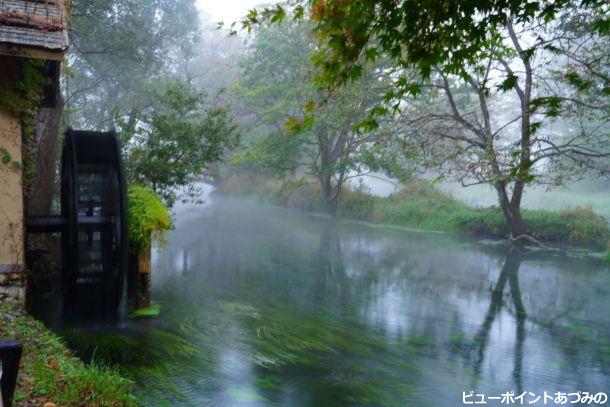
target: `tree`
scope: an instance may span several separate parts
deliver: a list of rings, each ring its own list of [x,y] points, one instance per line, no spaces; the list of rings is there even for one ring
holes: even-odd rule
[[[134,115],[150,105],[159,80],[168,77],[184,78],[185,72],[180,72],[179,67],[185,67],[197,38],[199,27],[198,15],[193,0],[77,0],[72,3],[71,51],[67,58],[69,65],[65,71],[64,80],[68,124],[85,128],[111,128],[117,117]]]
[[[292,24],[287,26],[264,28],[258,31],[246,57],[242,62],[244,72],[238,91],[243,97],[246,111],[255,118],[255,125],[248,135],[251,146],[238,156],[236,160],[254,165],[276,175],[293,174],[300,168],[305,168],[306,174],[318,180],[327,210],[331,213],[335,212],[342,188],[348,179],[366,173],[390,168],[392,163],[397,157],[391,150],[386,148],[387,132],[377,125],[369,126],[365,132],[362,117],[367,116],[372,108],[381,104],[383,95],[383,70],[372,71],[359,82],[337,91],[328,101],[311,80],[311,58],[315,47],[306,24]],[[315,110],[315,120],[308,116]]]
[[[548,30],[557,40],[545,47],[557,57],[566,61],[554,71],[555,79],[564,82],[567,91],[556,102],[563,106],[564,110],[570,110],[573,116],[577,116],[583,124],[588,125],[588,132],[610,133],[610,3],[597,8],[576,9],[569,13],[562,15],[558,22]],[[600,161],[586,162],[582,166],[591,167],[605,177],[610,177],[610,159]]]
[[[267,22],[282,22],[288,15],[287,9],[291,9],[295,20],[307,19],[313,23],[320,45],[317,59],[321,72],[320,77],[327,86],[332,89],[361,74],[366,63],[382,56],[389,58],[397,66],[417,66],[424,77],[428,77],[435,67],[458,68],[465,62],[475,62],[477,55],[498,28],[504,27],[511,18],[517,24],[534,21],[549,22],[558,14],[578,7],[594,9],[602,9],[607,2],[603,0],[554,0],[548,1],[502,0],[456,1],[439,0],[423,2],[419,0],[362,1],[354,0],[288,0],[260,10],[254,9],[242,20],[242,26],[250,31],[254,26]],[[413,93],[408,76],[395,76],[394,87],[388,95],[399,95]]]
[[[72,3],[72,46],[64,76],[64,85],[67,95],[65,121],[72,126],[97,129],[116,129],[122,140],[124,160],[129,181],[152,187],[170,206],[179,198],[193,198],[198,191],[191,183],[201,177],[201,173],[237,143],[239,136],[222,102],[196,90],[199,77],[191,72],[198,67],[193,51],[198,43],[200,31],[199,17],[194,0],[79,0]]]
[[[423,147],[428,154],[425,164],[436,168],[442,175],[455,177],[464,183],[489,183],[497,190],[500,205],[514,238],[526,234],[527,228],[521,216],[520,207],[525,185],[534,181],[546,182],[541,176],[560,169],[563,176],[576,169],[593,167],[599,158],[608,156],[607,132],[595,132],[584,102],[576,103],[581,113],[574,115],[563,102],[579,99],[564,96],[558,88],[534,89],[538,74],[533,65],[535,55],[551,48],[555,38],[544,38],[540,29],[549,27],[557,16],[563,16],[578,6],[591,10],[596,15],[597,27],[607,28],[609,11],[606,2],[593,0],[571,1],[558,0],[552,1],[491,0],[471,2],[368,1],[311,0],[290,2],[298,19],[308,17],[315,26],[320,50],[316,58],[320,83],[332,94],[347,82],[364,74],[367,66],[381,57],[389,58],[393,65],[392,87],[384,99],[397,112],[410,105],[420,116],[408,121],[407,138]],[[242,23],[247,28],[265,21],[278,22],[286,17],[285,6],[278,5],[261,11],[253,10]],[[506,120],[502,110],[492,110],[489,105],[495,98],[494,88],[501,92],[511,92],[515,97],[516,116]],[[559,134],[541,129],[560,114],[564,119],[580,119],[578,129]],[[474,110],[463,110],[455,93],[474,100]],[[517,30],[525,27],[538,27],[530,41]],[[496,81],[498,71],[503,81]]]
[[[61,124],[91,129],[109,129],[114,127],[117,117],[138,115],[140,111],[151,104],[153,89],[160,76],[177,75],[174,68],[176,60],[187,58],[198,28],[198,19],[193,0],[111,0],[76,0],[71,3],[70,51],[62,71],[63,97],[59,94],[55,107],[39,109],[36,125],[36,171],[33,184],[36,194],[29,195],[27,204],[29,215],[48,215],[57,189],[55,184],[57,151]],[[49,64],[46,68],[54,75],[59,74],[59,64]]]
[[[192,90],[188,83],[178,82],[168,82],[161,92],[155,93],[154,106],[133,120],[122,122],[119,128],[124,150],[123,153],[128,181],[151,187],[171,207],[178,197],[195,198],[199,192],[193,185],[209,163],[219,160],[225,151],[234,147],[239,140],[239,135],[224,109],[210,104],[203,93]]]
[[[423,148],[426,153],[423,164],[446,178],[458,181],[464,185],[491,184],[497,192],[499,205],[508,223],[513,239],[527,234],[528,229],[521,215],[521,203],[526,185],[533,183],[561,186],[567,179],[577,178],[601,159],[610,156],[610,135],[606,132],[593,132],[590,125],[580,112],[567,109],[561,103],[567,99],[565,86],[554,78],[558,63],[546,49],[555,41],[521,25],[520,30],[509,20],[504,31],[499,33],[478,54],[478,63],[466,63],[452,73],[439,67],[431,74],[431,79],[421,84],[425,89],[419,97],[406,100],[407,107],[403,110],[409,119],[405,131],[407,139]],[[526,46],[526,38],[537,38]]]
[[[236,36],[229,36],[215,25],[211,24],[204,15],[200,30],[199,45],[189,61],[186,76],[194,86],[211,94],[217,92],[224,91],[223,97],[229,97],[233,96],[229,91],[240,79],[241,70],[238,62],[246,49],[246,39]]]

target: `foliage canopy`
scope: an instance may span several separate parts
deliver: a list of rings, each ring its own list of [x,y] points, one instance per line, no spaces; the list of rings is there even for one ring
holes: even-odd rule
[[[179,197],[194,198],[198,192],[193,184],[209,163],[219,160],[226,149],[232,149],[239,141],[239,136],[225,109],[208,104],[204,93],[194,90],[185,82],[173,81],[167,83],[156,92],[153,109],[141,113],[128,122],[119,122],[120,133],[123,141],[128,181],[150,186],[170,207]]]
[[[248,30],[262,22],[282,22],[291,12],[296,20],[309,19],[317,36],[317,51],[312,59],[318,69],[317,84],[326,89],[329,103],[334,94],[373,71],[379,60],[388,61],[387,91],[376,109],[370,109],[364,122],[374,129],[379,125],[375,112],[402,114],[403,126],[394,126],[393,138],[403,139],[409,153],[419,149],[426,166],[434,168],[441,176],[452,175],[464,184],[488,183],[494,187],[513,236],[519,238],[527,233],[527,226],[519,213],[525,185],[537,180],[539,174],[551,171],[557,173],[555,184],[560,185],[566,177],[583,173],[581,169],[598,168],[599,159],[609,156],[607,123],[610,118],[608,102],[591,103],[591,95],[605,95],[607,66],[599,67],[599,61],[606,61],[599,49],[610,32],[610,7],[606,2],[595,0],[564,0],[542,1],[505,0],[459,1],[415,1],[297,0],[250,12],[242,22]],[[574,28],[570,29],[570,19],[578,7],[583,9],[591,35],[573,36]],[[568,57],[567,71],[552,72],[544,58],[561,52]],[[573,119],[576,129],[560,134],[547,128],[559,117]],[[603,56],[587,60],[575,55],[582,49],[591,49]],[[514,101],[498,104],[506,91],[515,94]],[[595,81],[586,80],[573,65],[594,75]],[[574,91],[566,92],[566,82]],[[569,44],[559,44],[566,37]]]
[[[277,175],[306,175],[319,181],[329,211],[334,211],[344,183],[351,178],[373,172],[390,172],[401,177],[405,170],[399,163],[399,155],[391,146],[388,129],[377,124],[364,129],[362,121],[382,100],[386,85],[386,79],[381,66],[375,71],[363,76],[360,80],[337,91],[324,103],[325,96],[311,79],[311,58],[315,51],[315,40],[311,34],[311,25],[302,22],[270,27],[261,27],[242,62],[244,69],[242,80],[237,89],[244,102],[246,109],[254,118],[254,125],[248,135],[249,147],[233,157],[234,164],[251,165]]]

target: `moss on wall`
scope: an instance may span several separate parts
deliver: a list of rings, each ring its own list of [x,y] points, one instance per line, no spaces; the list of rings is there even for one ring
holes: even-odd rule
[[[151,189],[135,184],[129,186],[128,191],[129,222],[128,233],[130,244],[130,250],[138,252],[150,248],[151,240],[155,238],[160,238],[164,232],[170,229],[172,225],[169,210],[155,193]]]

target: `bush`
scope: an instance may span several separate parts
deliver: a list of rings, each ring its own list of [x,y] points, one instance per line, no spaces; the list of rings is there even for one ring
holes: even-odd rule
[[[595,214],[591,209],[581,208],[577,208],[561,212],[539,211],[524,211],[524,218],[527,223],[533,237],[540,240],[550,242],[567,243],[603,247],[609,234],[607,221],[604,218]]]
[[[466,205],[456,200],[450,195],[436,189],[430,182],[423,180],[416,180],[408,184],[395,194],[387,198],[376,198],[377,202],[374,219],[375,222],[434,230],[446,230],[451,227],[451,214],[466,209]]]
[[[496,207],[482,208],[474,208],[458,201],[450,195],[439,190],[429,181],[415,179],[395,194],[385,198],[373,196],[362,188],[352,189],[344,187],[338,205],[338,216],[364,221],[431,230],[441,230],[452,231],[485,237],[504,238],[509,235],[508,225],[500,209]],[[536,210],[523,210],[522,215],[529,228],[529,234],[536,239],[544,242],[583,245],[594,247],[604,247],[610,236],[610,230],[605,218],[596,214],[589,208],[576,208],[560,212]],[[324,208],[319,185],[305,180],[287,180],[283,181],[248,178],[248,185],[243,186],[244,179],[231,178],[228,184],[231,193],[247,190],[252,194],[269,200],[274,204],[311,212],[319,211]]]
[[[171,222],[169,210],[155,193],[151,189],[135,184],[129,186],[128,191],[128,200],[129,216],[128,235],[131,249],[138,251],[150,247],[152,239],[171,228]]]
[[[504,217],[500,210],[494,207],[481,209],[467,208],[453,214],[450,221],[452,228],[458,231],[478,236],[499,237],[506,237],[508,234],[508,226]]]
[[[363,221],[373,221],[377,199],[366,191],[360,188],[352,190],[352,189],[347,188],[342,191],[338,205],[338,215],[342,217]]]
[[[528,227],[530,235],[540,241],[552,243],[562,243],[601,247],[605,245],[610,235],[610,231],[606,220],[589,209],[585,208],[576,208],[560,212],[537,210],[523,210],[522,215]],[[456,230],[480,236],[499,237],[504,237],[509,234],[508,225],[500,210],[494,207],[482,209],[470,209],[454,215],[453,220]]]
[[[311,212],[319,211],[323,208],[322,195],[319,185],[308,182],[304,180],[293,180],[289,179],[279,183],[275,195],[278,204],[285,207]],[[270,187],[267,191],[271,192]]]

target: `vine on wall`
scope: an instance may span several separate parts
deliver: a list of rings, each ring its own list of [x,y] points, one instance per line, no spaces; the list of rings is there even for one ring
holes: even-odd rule
[[[35,175],[35,171],[36,119],[39,105],[42,98],[43,87],[48,84],[48,79],[40,72],[45,62],[41,60],[27,59],[22,62],[20,79],[13,83],[13,89],[0,88],[0,109],[18,118],[21,123],[22,157],[18,159],[13,158],[7,148],[0,144],[0,165],[6,166],[16,171],[23,171],[23,185],[26,196],[29,192]]]

